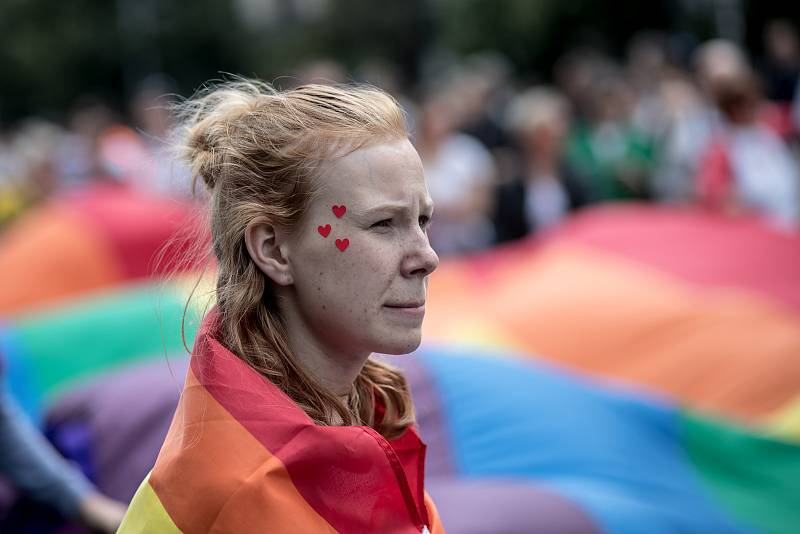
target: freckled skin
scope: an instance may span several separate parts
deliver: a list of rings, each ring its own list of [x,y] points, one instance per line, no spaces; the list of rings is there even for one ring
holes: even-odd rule
[[[408,140],[403,139],[363,148],[326,164],[320,177],[320,190],[295,233],[297,237],[287,246],[287,256],[292,270],[293,284],[285,290],[292,309],[287,314],[287,326],[293,339],[333,357],[358,360],[373,352],[401,354],[415,350],[421,341],[421,318],[409,317],[386,308],[385,304],[425,301],[428,276],[438,266],[438,258],[430,246],[421,216],[430,217],[432,208],[419,156]],[[335,245],[335,239],[349,238],[349,247],[341,253]],[[331,223],[332,229],[328,238],[322,238],[316,228]],[[346,205],[346,213],[339,219],[331,212],[334,205]],[[370,214],[366,211],[388,204],[394,206]]]

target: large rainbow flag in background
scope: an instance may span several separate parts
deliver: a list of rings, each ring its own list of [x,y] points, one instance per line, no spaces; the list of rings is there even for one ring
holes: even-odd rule
[[[690,406],[756,425],[766,423],[800,395],[800,235],[771,229],[757,220],[724,218],[688,209],[645,206],[612,206],[586,211],[546,237],[517,244],[474,258],[446,263],[432,276],[429,298],[431,305],[424,326],[425,339],[506,347],[561,363],[575,370],[621,382],[637,384],[672,397]]]
[[[150,196],[125,185],[95,185],[75,193],[56,198],[25,214],[0,235],[0,317],[7,317],[48,306],[106,288],[113,289],[132,280],[146,280],[176,268],[192,268],[194,264],[181,262],[191,235],[191,225],[197,213],[195,207],[183,201]]]
[[[800,387],[800,236],[775,231],[752,219],[724,219],[686,209],[626,206],[591,209],[542,239],[526,241],[471,258],[444,261],[431,280],[423,347],[414,355],[390,359],[406,370],[418,410],[419,430],[428,447],[426,481],[448,533],[542,532],[673,533],[791,533],[800,531],[800,416],[796,401]],[[47,412],[50,434],[66,453],[80,460],[104,492],[127,501],[152,466],[176,404],[189,357],[164,358],[181,354],[180,323],[189,285],[178,279],[167,284],[142,282],[55,306],[6,316],[0,340],[14,388],[31,413]],[[197,316],[188,321],[187,338],[191,344]]]

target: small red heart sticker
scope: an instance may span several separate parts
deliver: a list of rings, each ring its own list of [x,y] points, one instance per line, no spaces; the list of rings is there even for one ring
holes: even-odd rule
[[[336,239],[335,243],[338,249],[343,252],[348,246],[349,244],[349,239],[345,238],[346,239]]]
[[[335,206],[332,206],[332,210],[336,217],[340,218],[345,214],[346,210],[346,206],[342,205],[341,206],[337,205],[333,205]]]
[[[326,226],[318,226],[318,231],[322,236],[326,238],[330,233],[331,231],[331,225],[329,224],[324,225]]]

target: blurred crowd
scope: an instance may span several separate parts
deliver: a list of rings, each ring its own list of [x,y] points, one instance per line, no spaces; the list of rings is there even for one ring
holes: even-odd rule
[[[538,77],[515,72],[503,56],[488,52],[454,60],[430,61],[418,85],[406,87],[386,64],[370,64],[351,72],[332,60],[320,60],[304,66],[291,78],[292,83],[366,81],[382,87],[397,96],[407,111],[414,142],[422,158],[436,210],[430,233],[434,246],[441,255],[466,253],[547,229],[582,207],[603,202],[630,200],[697,205],[723,213],[754,213],[783,228],[800,228],[800,40],[797,28],[787,21],[774,21],[764,29],[762,56],[752,57],[734,42],[714,40],[699,44],[688,54],[677,54],[672,36],[651,31],[632,38],[624,58],[614,58],[591,48],[568,51],[545,77],[549,83],[530,83]],[[27,208],[61,191],[95,181],[125,184],[164,195],[189,196],[189,178],[170,153],[168,138],[171,122],[168,107],[175,89],[167,77],[155,76],[142,82],[124,114],[89,96],[75,103],[64,125],[32,117],[0,135],[0,226]]]

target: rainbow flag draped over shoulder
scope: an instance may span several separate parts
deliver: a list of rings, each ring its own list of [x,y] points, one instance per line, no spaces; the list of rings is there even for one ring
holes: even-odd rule
[[[367,426],[335,427],[317,426],[292,400],[225,348],[212,336],[217,315],[212,311],[199,332],[180,402],[165,442],[153,468],[136,493],[119,532],[123,534],[142,532],[225,532],[235,533],[292,532],[391,533],[444,532],[433,504],[424,489],[424,446],[413,427],[391,443]]]

